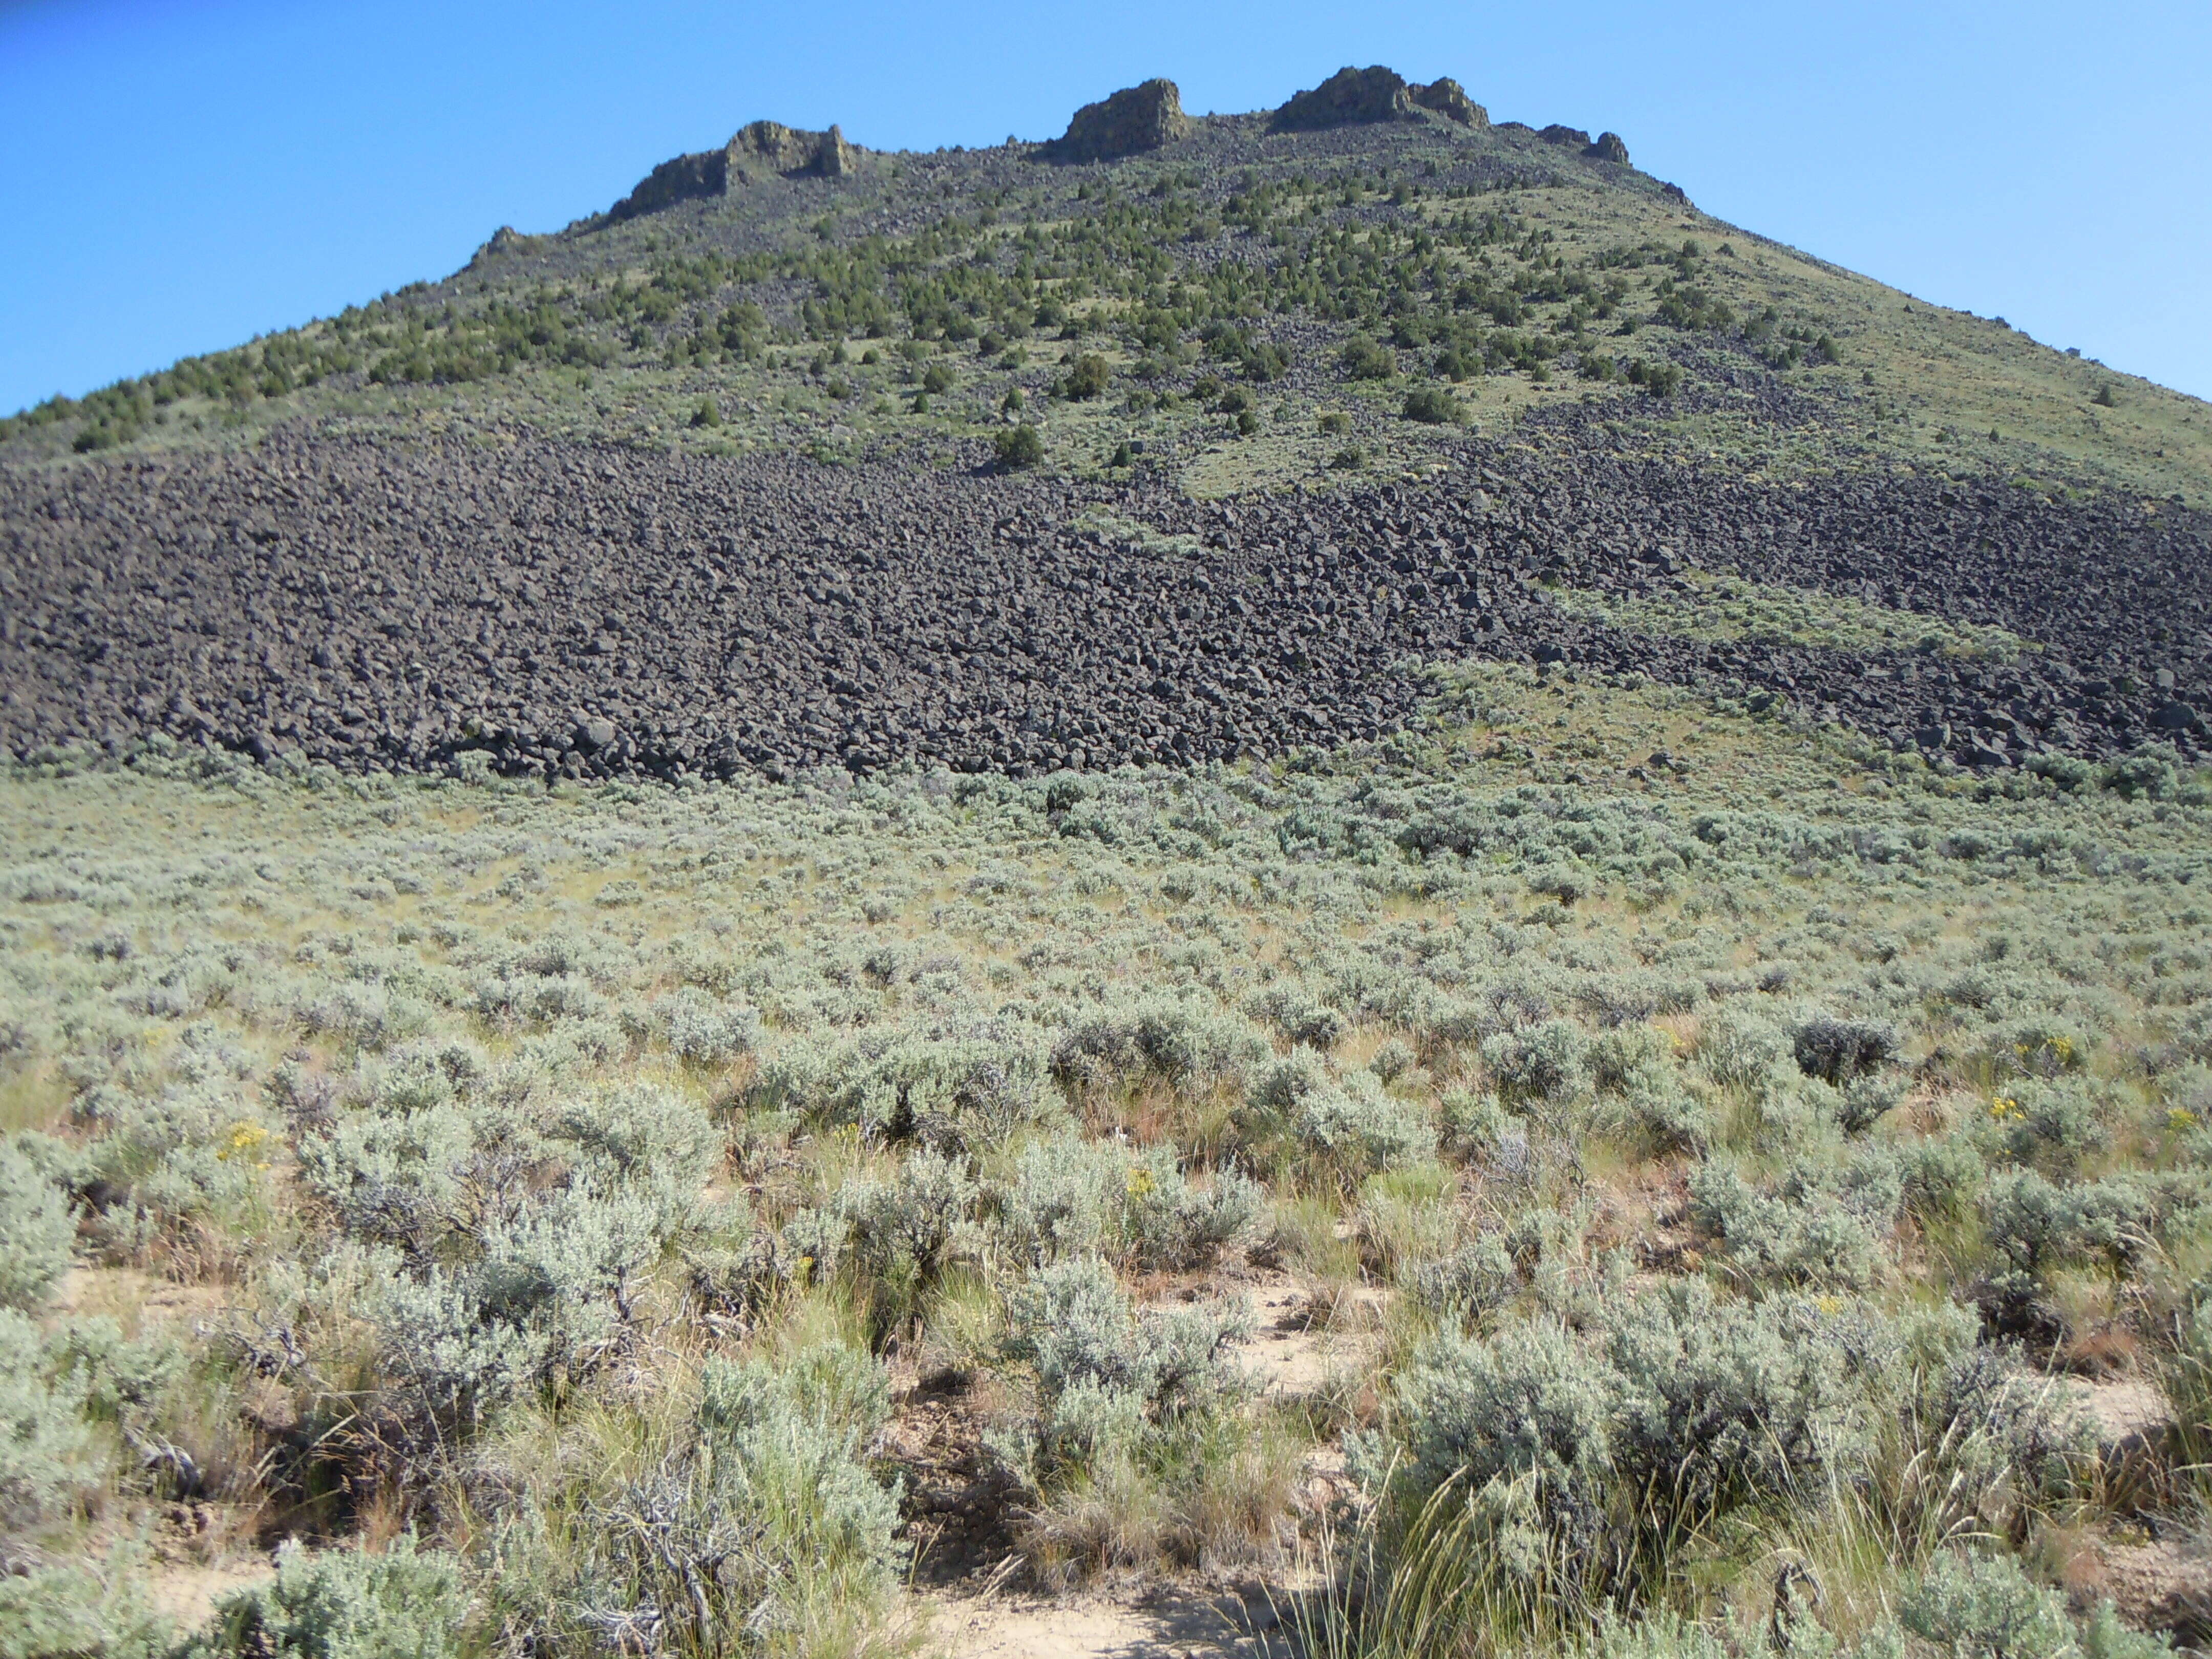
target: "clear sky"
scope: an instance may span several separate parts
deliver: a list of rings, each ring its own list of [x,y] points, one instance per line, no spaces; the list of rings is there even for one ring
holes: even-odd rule
[[[868,147],[923,149],[1056,136],[1074,106],[1153,74],[1176,79],[1192,112],[1267,108],[1346,64],[1384,63],[1416,80],[1451,74],[1497,118],[1619,131],[1645,171],[1680,184],[1704,210],[1944,304],[1969,309],[2202,397],[2212,396],[2212,3],[2148,0],[1729,4],[1718,0],[1361,5],[1137,1],[732,4],[537,0],[0,0],[0,412],[233,343],[457,268],[496,225],[547,231],[612,202],[661,158],[717,144],[752,118],[843,129]]]

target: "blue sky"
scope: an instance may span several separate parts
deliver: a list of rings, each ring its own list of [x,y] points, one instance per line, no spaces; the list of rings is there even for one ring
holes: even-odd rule
[[[497,224],[548,230],[613,201],[659,159],[713,144],[758,116],[812,127],[838,120],[856,143],[908,149],[1054,136],[1076,105],[1155,73],[1176,78],[1194,112],[1268,107],[1348,62],[1459,78],[1494,117],[1620,131],[1641,167],[1682,185],[1705,210],[1942,303],[2004,317],[2039,339],[2212,398],[2212,151],[2204,123],[2212,71],[2212,5],[1888,3],[1452,4],[1044,3],[739,5],[355,0],[347,5],[248,0],[0,0],[0,411],[232,343],[456,268]]]

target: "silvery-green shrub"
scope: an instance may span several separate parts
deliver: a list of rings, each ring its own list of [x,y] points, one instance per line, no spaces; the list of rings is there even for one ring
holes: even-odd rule
[[[2086,1254],[2100,1253],[2118,1257],[2133,1253],[2139,1243],[2148,1243],[2146,1229],[2151,1217],[2154,1193],[2143,1185],[2118,1177],[2075,1184],[2054,1183],[2033,1169],[2002,1170],[1991,1176],[1983,1191],[1981,1206],[1988,1242],[2010,1267],[2031,1276]]]
[[[1545,1020],[1486,1038],[1480,1049],[1483,1066],[1502,1097],[1508,1100],[1535,1106],[1557,1106],[1570,1102],[1589,1088],[1590,1042],[1585,1035],[1570,1021],[1557,1018]]]
[[[1172,1147],[1158,1147],[1133,1161],[1124,1177],[1124,1225],[1131,1254],[1138,1265],[1157,1270],[1187,1271],[1206,1265],[1219,1248],[1244,1233],[1265,1206],[1265,1191],[1256,1181],[1235,1170],[1221,1170],[1204,1186],[1191,1181],[1178,1168]]]
[[[411,1534],[403,1534],[380,1553],[346,1548],[312,1551],[292,1540],[279,1548],[274,1579],[222,1596],[207,1628],[183,1648],[179,1659],[444,1659],[459,1652],[470,1607],[461,1563],[446,1551],[418,1548]]]
[[[2033,1583],[2010,1554],[1947,1551],[1939,1554],[1907,1585],[1898,1601],[1899,1620],[1907,1631],[1957,1659],[2077,1659],[2078,1645],[2062,1592]]]
[[[2047,1081],[2031,1079],[2007,1085],[1994,1104],[1987,1124],[1996,1157],[2021,1164],[2033,1164],[2050,1173],[2070,1170],[2084,1154],[2102,1146],[2106,1136],[2096,1099],[2077,1079],[2064,1078]]]
[[[1895,1029],[1883,1023],[1819,1017],[1798,1024],[1791,1037],[1795,1061],[1802,1073],[1839,1087],[1863,1077],[1870,1076],[1895,1060],[1900,1049]]]
[[[1255,1220],[1264,1201],[1264,1189],[1240,1171],[1223,1170],[1205,1186],[1191,1181],[1180,1167],[1172,1146],[1158,1146],[1134,1155],[1114,1144],[1068,1138],[1031,1143],[1016,1160],[1012,1179],[998,1198],[1000,1237],[1019,1257],[1035,1266],[1079,1255],[1108,1255],[1152,1268],[1182,1271],[1202,1265]]]
[[[1253,996],[1246,1006],[1251,1018],[1273,1025],[1296,1044],[1325,1051],[1334,1047],[1347,1029],[1342,1014],[1296,987],[1279,984]]]
[[[1410,1290],[1421,1304],[1462,1327],[1471,1327],[1508,1302],[1520,1287],[1522,1278],[1501,1236],[1486,1231],[1448,1255],[1417,1265],[1407,1277]]]
[[[1377,1170],[1435,1154],[1437,1131],[1425,1108],[1389,1093],[1370,1075],[1354,1073],[1304,1095],[1290,1110],[1289,1128],[1298,1146],[1346,1185],[1354,1185]]]
[[[1300,1051],[1267,1062],[1255,1068],[1247,1085],[1247,1098],[1252,1105],[1263,1110],[1282,1113],[1291,1111],[1305,1097],[1328,1086],[1330,1075],[1320,1059],[1309,1052]]]
[[[999,1200],[1000,1232],[1006,1245],[1017,1257],[1033,1267],[1066,1258],[1100,1255],[1109,1248],[1127,1184],[1127,1155],[1109,1143],[1067,1137],[1033,1141],[1017,1156],[1012,1176]]]
[[[1983,1155],[1970,1133],[1957,1133],[1940,1139],[1928,1139],[1912,1143],[1902,1154],[1905,1197],[1915,1214],[1925,1219],[1954,1219],[1966,1215],[1986,1174]]]
[[[1394,1468],[1416,1501],[1449,1480],[1462,1480],[1486,1540],[1516,1572],[1544,1572],[1565,1560],[1575,1571],[1604,1573],[1668,1537],[1682,1521],[1703,1521],[1735,1504],[1756,1500],[1864,1457],[1900,1368],[1901,1346],[1886,1322],[1849,1307],[1830,1312],[1810,1302],[1723,1303],[1704,1280],[1692,1279],[1593,1304],[1591,1331],[1582,1336],[1548,1316],[1477,1336],[1447,1329],[1424,1343],[1391,1382],[1390,1437],[1358,1447],[1358,1465],[1370,1480]]]
[[[878,1275],[909,1271],[918,1285],[926,1286],[935,1280],[957,1249],[969,1243],[980,1188],[963,1161],[925,1148],[902,1160],[891,1180],[856,1184],[837,1195],[837,1202],[852,1221],[853,1246],[868,1271]]]
[[[1080,1382],[1130,1394],[1158,1415],[1173,1415],[1201,1404],[1235,1385],[1226,1352],[1250,1327],[1243,1310],[1195,1304],[1137,1311],[1103,1262],[1091,1259],[1061,1261],[1040,1269],[1009,1294],[1006,1349],[1009,1357],[1028,1362],[1035,1370],[1042,1397],[1048,1402]]]
[[[0,1308],[0,1528],[21,1532],[59,1516],[98,1485],[105,1472],[90,1428],[82,1413],[86,1395],[85,1379],[80,1372],[58,1365],[37,1326],[21,1312]]]
[[[757,1012],[745,1006],[727,1004],[690,985],[656,999],[649,1007],[653,1026],[673,1054],[698,1066],[723,1065],[757,1047],[762,1028]]]
[[[1051,1053],[1053,1072],[1071,1083],[1130,1077],[1149,1072],[1188,1087],[1243,1078],[1250,1068],[1268,1060],[1273,1051],[1265,1036],[1249,1019],[1223,1012],[1209,1003],[1157,998],[1125,1008],[1102,1011],[1082,1017],[1063,1031]]]
[[[1392,1037],[1382,1043],[1370,1058],[1368,1069],[1386,1085],[1395,1082],[1416,1064],[1417,1057],[1412,1048],[1401,1038]]]
[[[1732,1164],[1708,1162],[1692,1174],[1690,1183],[1691,1211],[1700,1226],[1720,1237],[1732,1262],[1747,1273],[1780,1283],[1819,1288],[1861,1289],[1872,1281],[1882,1261],[1884,1243],[1893,1231],[1903,1194],[1903,1176],[1896,1158],[1885,1149],[1869,1148],[1838,1167],[1803,1161],[1791,1164],[1770,1188],[1747,1183]]]
[[[125,1551],[98,1569],[78,1561],[22,1566],[0,1577],[0,1659],[173,1659],[173,1632],[147,1604]]]
[[[1856,1468],[1871,1449],[1875,1425],[1872,1403],[1890,1388],[1900,1354],[1893,1332],[1850,1309],[1828,1313],[1809,1300],[1786,1297],[1758,1302],[1723,1301],[1703,1277],[1667,1282],[1628,1298],[1606,1318],[1606,1356],[1620,1379],[1612,1426],[1616,1465],[1637,1486],[1663,1480],[1674,1501],[1692,1512],[1790,1489],[1793,1482],[1810,1480],[1815,1492],[1829,1467]]]
[[[1848,1136],[1862,1135],[1903,1101],[1906,1091],[1904,1080],[1898,1078],[1874,1075],[1857,1078],[1843,1085],[1833,1111],[1838,1126]]]
[[[33,1310],[43,1304],[52,1287],[68,1268],[76,1237],[76,1224],[67,1197],[17,1146],[0,1142],[0,1307]]]
[[[1705,1019],[1700,1030],[1694,1054],[1695,1063],[1717,1084],[1763,1094],[1775,1086],[1777,1068],[1788,1048],[1782,1035],[1769,1020],[1743,1007],[1728,1006]]]
[[[1393,1381],[1392,1393],[1408,1470],[1418,1491],[1425,1492],[1457,1476],[1474,1492],[1495,1483],[1532,1482],[1560,1516],[1593,1522],[1604,1481],[1612,1466],[1612,1436],[1620,1379],[1601,1357],[1594,1356],[1564,1327],[1547,1319],[1514,1324],[1486,1338],[1443,1333],[1423,1345]]]
[[[766,1097],[828,1125],[855,1124],[873,1139],[915,1139],[950,1152],[995,1145],[1018,1129],[1054,1115],[1043,1093],[1047,1053],[1042,1035],[1024,1022],[1004,1019],[976,1024],[915,1022],[867,1028],[845,1039],[804,1037],[782,1044],[763,1058],[759,1078]]]

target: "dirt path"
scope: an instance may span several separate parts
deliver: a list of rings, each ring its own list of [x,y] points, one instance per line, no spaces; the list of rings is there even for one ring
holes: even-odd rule
[[[1267,1603],[1248,1608],[1231,1594],[1213,1597],[1168,1589],[1127,1601],[1100,1595],[1054,1601],[1030,1597],[944,1598],[934,1604],[934,1632],[951,1659],[1288,1659],[1296,1650]]]

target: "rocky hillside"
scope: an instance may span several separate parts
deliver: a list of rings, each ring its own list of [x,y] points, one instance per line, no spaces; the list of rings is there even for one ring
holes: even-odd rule
[[[165,738],[347,766],[444,767],[474,750],[502,771],[705,773],[920,762],[1013,771],[1285,751],[1392,730],[1421,693],[1425,666],[1469,656],[1571,663],[1718,688],[1759,708],[1978,768],[2166,741],[2192,752],[2211,702],[2212,418],[2203,405],[1963,314],[1943,312],[1699,214],[1680,188],[1639,173],[1619,134],[1496,121],[1456,82],[1346,69],[1269,112],[1193,118],[1164,79],[1088,105],[1049,143],[896,155],[766,121],[656,167],[611,209],[547,236],[500,230],[464,270],[309,326],[0,422],[0,738],[13,752]]]

